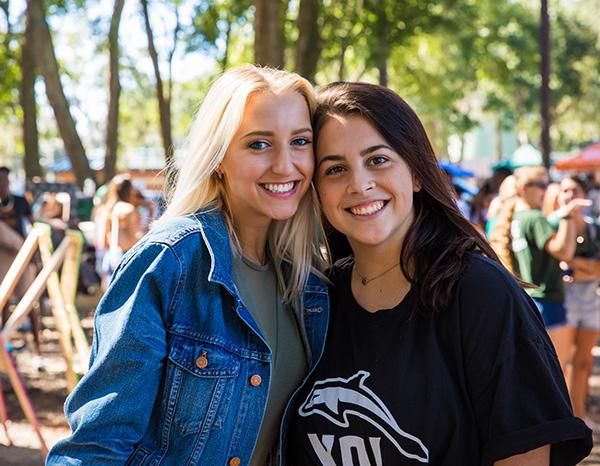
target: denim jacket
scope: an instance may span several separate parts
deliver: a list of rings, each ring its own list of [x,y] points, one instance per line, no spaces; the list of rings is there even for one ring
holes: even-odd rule
[[[126,254],[96,312],[90,369],[64,404],[72,434],[53,447],[47,459],[47,465],[192,465],[211,466],[232,464],[247,465],[254,448],[265,409],[269,389],[271,369],[271,352],[233,283],[230,240],[220,212],[204,212],[180,218],[151,232],[132,250]],[[312,273],[304,289],[302,309],[297,315],[311,370],[322,354],[329,313],[327,286]]]

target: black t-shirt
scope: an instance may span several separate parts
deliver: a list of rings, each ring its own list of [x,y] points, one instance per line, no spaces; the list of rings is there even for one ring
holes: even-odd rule
[[[31,207],[24,197],[14,195],[10,195],[7,199],[0,199],[0,221],[3,221],[10,226],[23,237],[25,237],[26,233],[24,229],[24,222],[31,214]]]
[[[354,299],[350,289],[352,258],[344,261],[333,270],[332,315],[324,355],[316,368],[295,398],[286,451],[286,465],[379,466],[428,464],[457,466],[484,465],[552,443],[551,465],[573,465],[590,453],[592,445],[591,432],[580,419],[573,416],[561,369],[538,312],[531,300],[510,275],[492,260],[473,254],[467,258],[465,270],[448,309],[429,318],[416,314],[416,289],[412,289],[397,307],[372,313],[365,311]]]

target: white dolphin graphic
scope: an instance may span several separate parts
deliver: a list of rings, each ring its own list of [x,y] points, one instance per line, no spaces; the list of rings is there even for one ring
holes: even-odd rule
[[[402,430],[384,403],[369,388],[364,385],[364,381],[371,375],[368,371],[360,370],[355,374],[347,379],[341,378],[331,378],[315,382],[311,391],[298,411],[301,416],[306,417],[315,414],[321,415],[340,427],[349,427],[348,415],[353,415],[363,419],[370,423],[389,439],[396,448],[406,457],[427,464],[429,460],[429,452],[420,439]]]

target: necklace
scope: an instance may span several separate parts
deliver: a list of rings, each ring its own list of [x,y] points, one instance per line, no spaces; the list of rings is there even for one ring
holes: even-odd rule
[[[361,285],[365,286],[372,281],[376,279],[381,277],[389,272],[399,265],[401,263],[397,263],[375,276],[370,278],[368,278],[365,276],[361,275],[357,268],[356,264],[355,262],[353,269],[360,279]]]

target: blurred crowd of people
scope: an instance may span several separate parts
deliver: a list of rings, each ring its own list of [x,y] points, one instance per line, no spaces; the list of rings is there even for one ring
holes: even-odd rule
[[[471,219],[486,235],[506,267],[518,277],[538,308],[556,351],[567,383],[575,415],[583,419],[594,432],[600,433],[600,426],[588,417],[586,409],[589,387],[588,381],[593,367],[592,349],[597,344],[600,333],[600,238],[598,234],[598,216],[597,189],[588,177],[577,175],[566,175],[558,182],[552,182],[546,169],[542,167],[521,167],[503,178],[496,191],[493,189],[498,179],[487,180],[472,201]]]
[[[64,237],[66,229],[80,229],[85,240],[79,275],[79,289],[92,294],[100,287],[105,289],[112,273],[123,253],[133,246],[146,232],[158,213],[159,198],[153,199],[133,182],[129,174],[119,174],[97,190],[93,200],[94,205],[90,219],[80,219],[73,207],[75,201],[69,192],[44,192],[34,198],[31,193],[15,194],[10,185],[10,170],[6,167],[0,167],[0,281],[3,279],[22,246],[34,223],[41,222],[50,226],[53,247],[57,247]],[[22,298],[41,268],[40,257],[34,256],[17,285],[12,298],[2,311],[2,325],[6,322],[14,305]],[[39,336],[41,331],[40,306],[38,302],[30,314],[31,323],[24,326],[33,330],[34,345],[38,356],[34,362],[38,369],[43,369]]]

